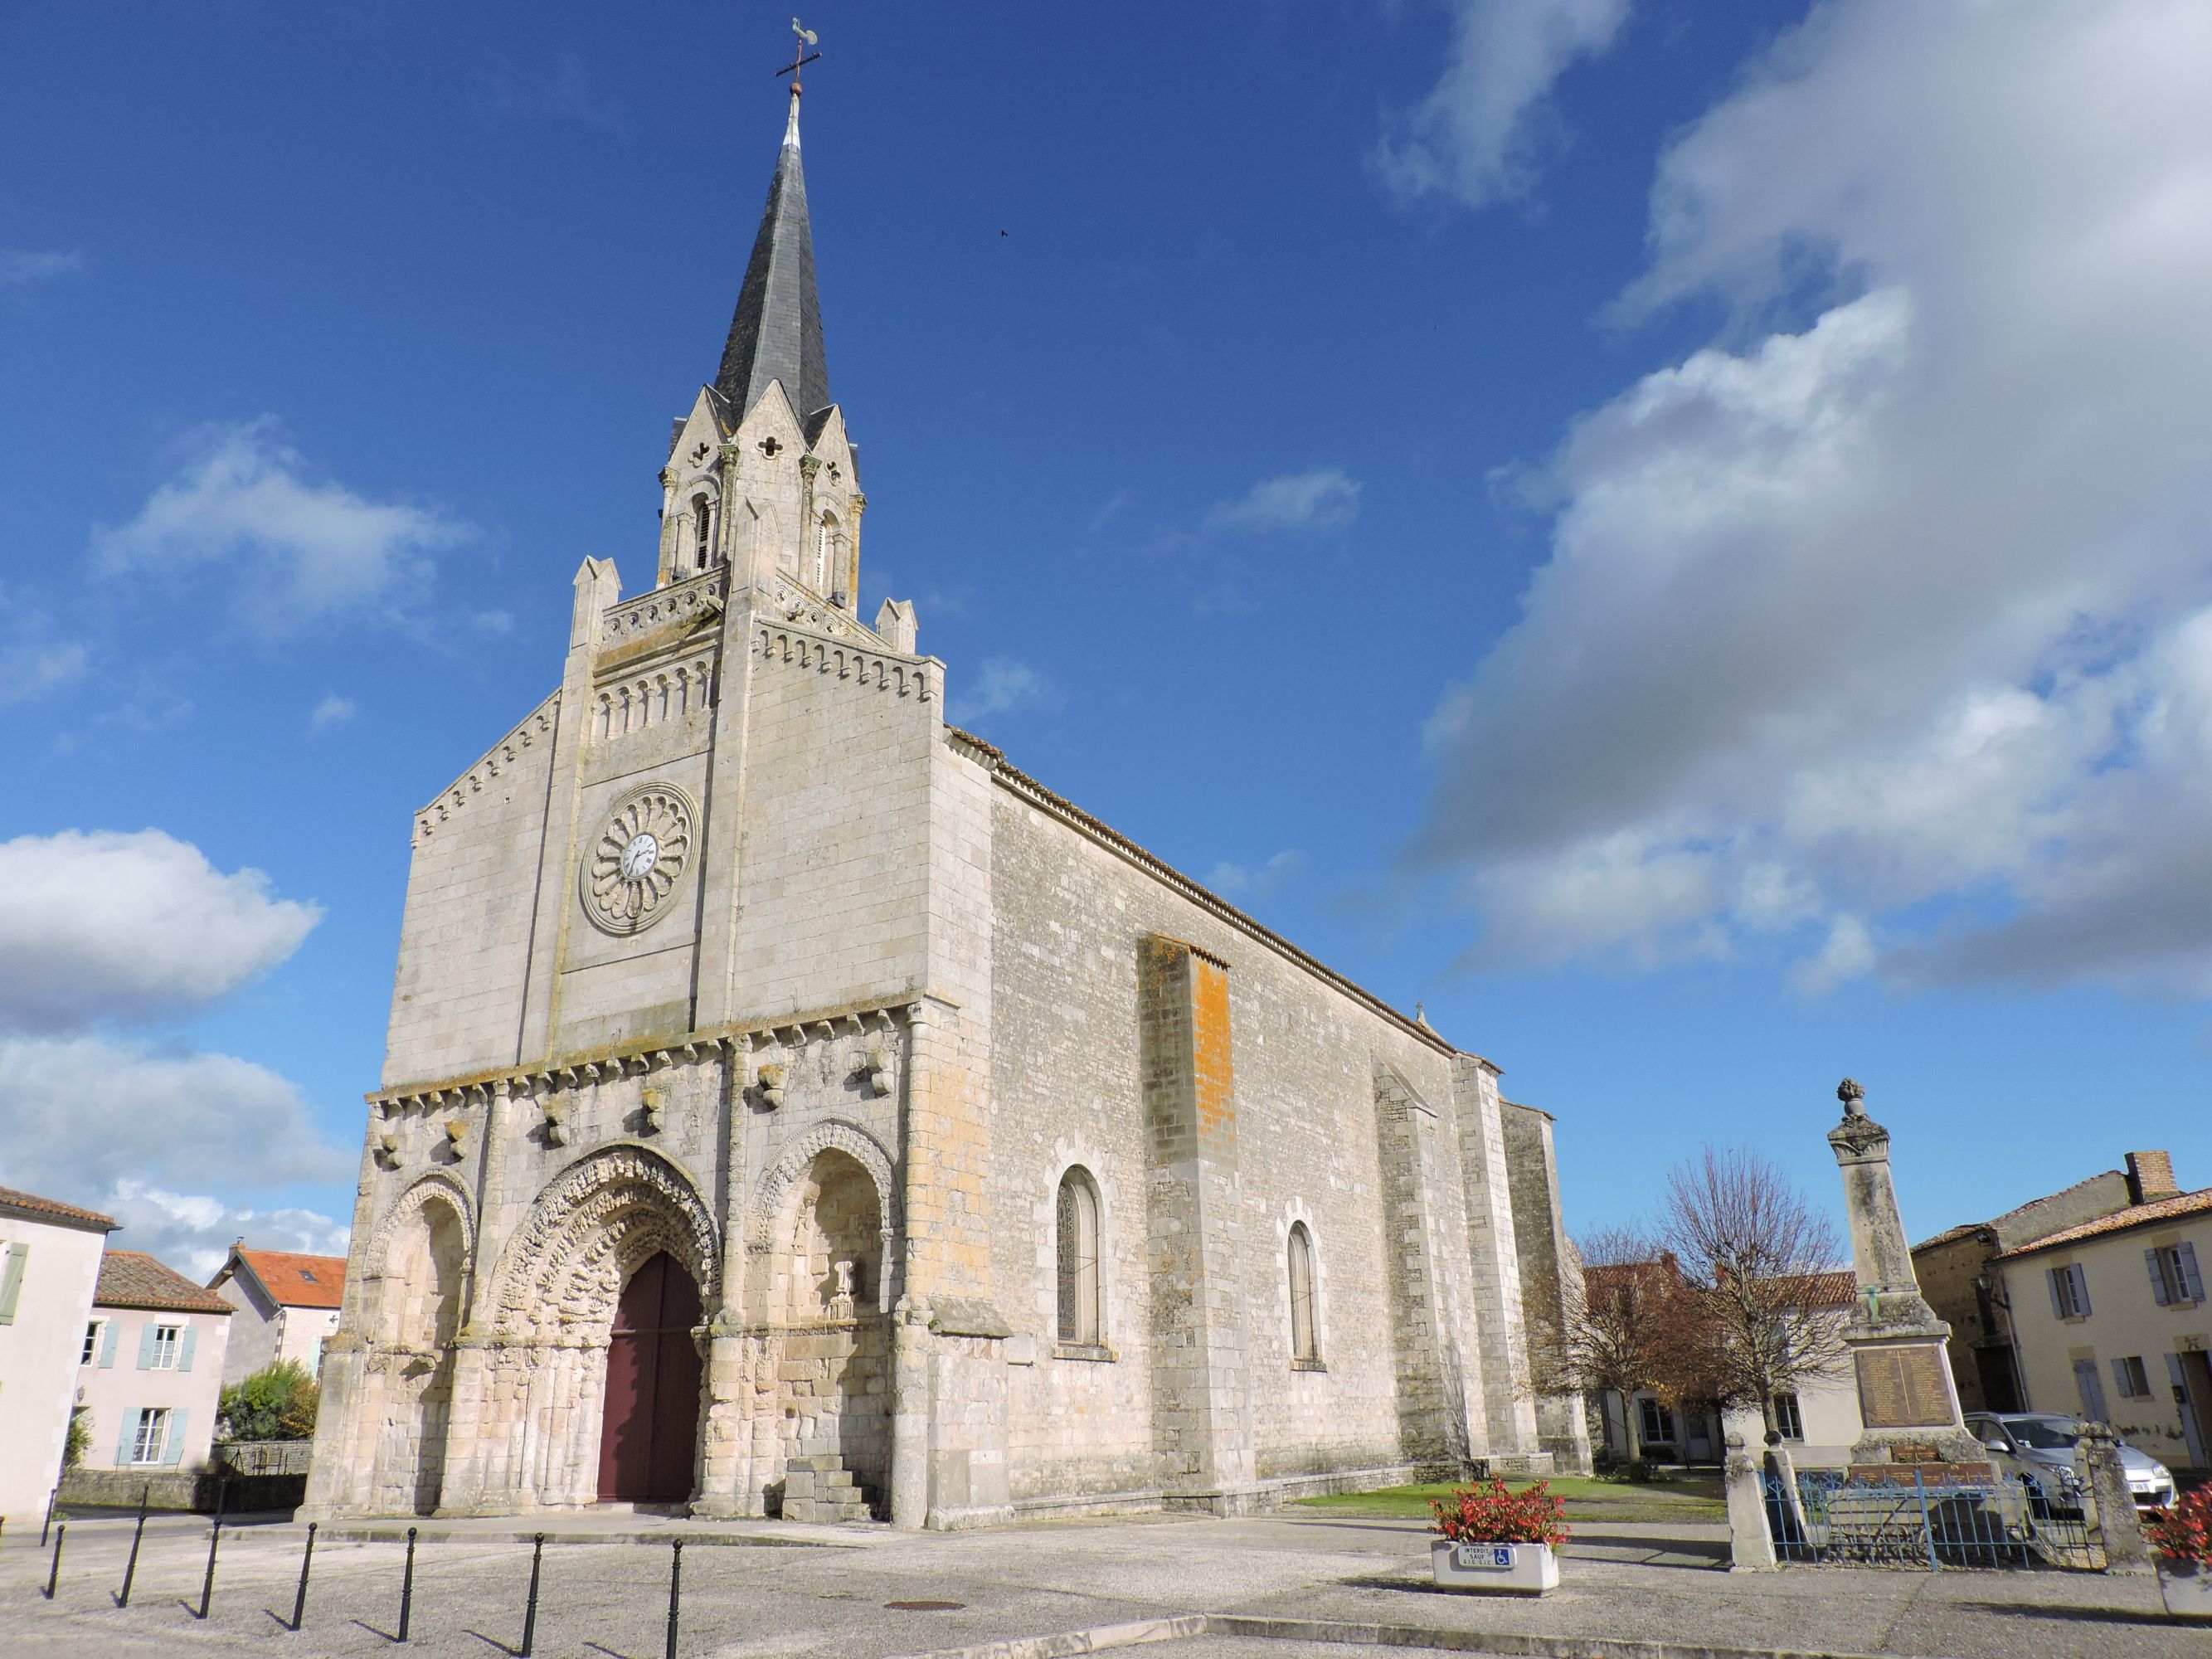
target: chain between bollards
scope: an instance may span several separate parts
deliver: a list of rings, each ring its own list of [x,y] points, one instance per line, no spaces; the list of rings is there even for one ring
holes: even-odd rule
[[[396,1640],[402,1644],[408,1641],[410,1624],[412,1589],[418,1528],[410,1526],[406,1536],[407,1545],[401,1601]]]
[[[227,1502],[228,1476],[218,1480],[217,1506],[211,1524],[209,1554],[204,1581],[202,1595],[197,1618],[204,1622],[209,1615],[221,1526],[224,1516]]]
[[[293,1618],[290,1627],[295,1634],[301,1630],[303,1621],[313,1547],[319,1523],[312,1521],[308,1525]]]
[[[52,1556],[48,1583],[44,1595],[50,1601],[55,1598],[59,1564],[66,1533],[66,1519],[54,1531],[52,1544]]]
[[[132,1543],[120,1592],[115,1598],[118,1608],[127,1608],[135,1577],[135,1570],[146,1521],[150,1493],[150,1482],[142,1487],[142,1498],[137,1520]]]
[[[520,1644],[516,1652],[516,1659],[532,1659],[540,1580],[540,1569],[545,1534],[541,1532],[534,1534],[532,1562],[526,1608],[526,1615]]]
[[[665,1659],[675,1659],[678,1652],[681,1581],[681,1555],[684,1541],[680,1537],[672,1540],[672,1572],[665,1646]]]

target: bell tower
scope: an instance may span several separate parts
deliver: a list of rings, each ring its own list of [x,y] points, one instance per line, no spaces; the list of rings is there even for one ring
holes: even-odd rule
[[[669,455],[660,476],[664,494],[656,586],[668,586],[726,564],[732,581],[789,601],[824,605],[857,623],[860,517],[866,503],[858,481],[858,453],[830,392],[799,136],[799,87],[794,72],[783,139],[717,374],[674,426]]]

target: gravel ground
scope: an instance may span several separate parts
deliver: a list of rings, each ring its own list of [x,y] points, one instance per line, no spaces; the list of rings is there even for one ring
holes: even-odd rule
[[[601,1514],[542,1522],[576,1535],[546,1545],[534,1651],[569,1659],[658,1659],[663,1650],[672,1535],[685,1535],[680,1651],[689,1659],[826,1655],[872,1659],[1203,1612],[1571,1638],[1663,1639],[1746,1648],[1997,1659],[2206,1659],[2212,1635],[2166,1620],[2154,1581],[2054,1573],[1919,1573],[1806,1569],[1754,1577],[1712,1570],[1725,1556],[1724,1529],[1620,1525],[1583,1532],[1568,1551],[1561,1590],[1537,1602],[1447,1595],[1426,1586],[1426,1539],[1417,1525],[1376,1520],[1133,1518],[946,1535],[768,1522],[710,1527]],[[128,1520],[81,1521],[70,1526],[56,1601],[42,1598],[48,1559],[33,1531],[0,1540],[0,1655],[121,1659],[154,1654],[386,1655],[395,1644],[404,1545],[387,1538],[325,1537],[316,1547],[304,1630],[289,1630],[305,1528],[283,1523],[225,1529],[210,1620],[193,1619],[206,1559],[206,1522],[167,1516],[149,1522],[129,1608],[114,1606],[131,1534]],[[513,1522],[428,1523],[419,1551],[410,1650],[481,1659],[520,1647],[532,1547]],[[1171,1659],[1358,1653],[1345,1645],[1212,1634],[1132,1650]],[[931,1612],[885,1607],[901,1600],[960,1602]]]

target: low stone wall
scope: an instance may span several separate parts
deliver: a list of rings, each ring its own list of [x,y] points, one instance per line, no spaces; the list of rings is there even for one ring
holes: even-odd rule
[[[305,1474],[240,1477],[216,1468],[186,1471],[139,1472],[128,1469],[76,1469],[65,1473],[56,1503],[58,1510],[102,1508],[136,1510],[143,1492],[149,1510],[212,1513],[217,1506],[219,1491],[226,1512],[242,1513],[295,1509],[305,1500]]]

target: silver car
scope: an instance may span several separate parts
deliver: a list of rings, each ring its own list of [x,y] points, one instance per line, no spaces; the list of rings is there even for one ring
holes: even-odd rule
[[[2074,1448],[2083,1426],[2077,1418],[2055,1413],[1972,1413],[1964,1418],[1967,1431],[1991,1451],[2015,1457],[2034,1474],[2050,1501],[2076,1507],[2081,1486],[2074,1465]],[[2139,1508],[2172,1505],[2175,1497],[2175,1480],[2165,1465],[2122,1441],[2117,1449],[2132,1496]]]

